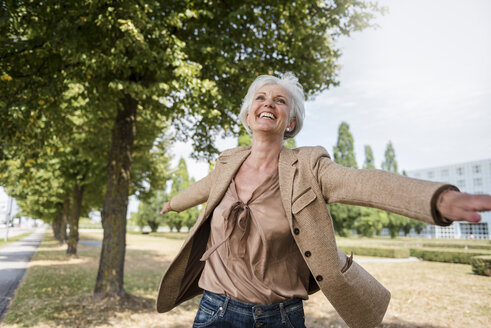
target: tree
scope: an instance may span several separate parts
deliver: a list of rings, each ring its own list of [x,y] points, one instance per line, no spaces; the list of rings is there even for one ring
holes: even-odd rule
[[[372,149],[369,145],[365,145],[364,149],[365,153],[365,160],[363,165],[363,169],[375,169],[375,164],[374,157]]]
[[[378,210],[373,208],[361,207],[360,210],[360,217],[354,222],[353,227],[357,232],[363,236],[371,237],[375,234],[379,234],[382,229],[386,223],[387,219],[386,212]]]
[[[354,142],[353,137],[349,129],[349,125],[345,122],[342,122],[338,129],[338,135],[337,142],[334,148],[333,155],[334,153],[334,161],[338,164],[342,165],[346,167],[354,168],[358,168],[355,156],[354,149]]]
[[[239,133],[237,141],[237,146],[248,146],[252,145],[252,139],[251,135],[247,132],[243,126],[240,126],[239,129]]]
[[[160,214],[161,206],[166,200],[167,202],[167,197],[163,191],[158,191],[155,195],[148,200],[143,201],[139,202],[138,211],[132,218],[136,224],[140,227],[143,233],[143,227],[149,226],[152,232],[157,232],[158,228],[163,222],[163,218]]]
[[[404,216],[388,212],[387,213],[388,220],[387,227],[390,233],[391,238],[396,238],[402,229],[406,235],[409,233],[411,225],[412,220]],[[393,146],[391,141],[389,141],[386,147],[385,153],[385,158],[381,165],[384,170],[394,173],[398,174],[398,166],[396,158],[395,150]]]
[[[184,225],[189,228],[193,226],[196,221],[198,214],[197,208],[193,208],[178,213],[176,212],[170,212],[165,215],[165,222],[169,227],[172,232],[175,228],[179,232]],[[193,183],[194,183],[194,179],[189,177],[189,175],[186,162],[184,158],[180,158],[177,169],[173,173],[170,197],[171,198],[176,195]]]
[[[349,125],[345,122],[342,122],[339,127],[338,132],[338,139],[333,151],[334,157],[334,161],[338,164],[352,168],[358,168],[355,157],[354,150],[354,142],[353,137],[349,129]],[[331,204],[329,207],[333,220],[334,227],[337,233],[342,236],[348,236],[355,220],[360,217],[360,207],[341,204]]]
[[[241,128],[241,132],[239,133],[238,140],[238,146],[248,146],[252,145],[252,139],[251,135],[248,134],[242,126]],[[294,138],[291,138],[284,140],[283,145],[288,148],[292,149],[296,148],[296,143]]]
[[[395,157],[396,157],[394,148],[391,141],[389,141],[386,147],[385,154],[384,152],[385,159],[381,164],[381,168],[384,170],[394,173],[398,173],[398,165]]]
[[[355,221],[353,226],[357,231],[361,235],[369,237],[373,236],[374,234],[379,235],[383,227],[384,227],[388,224],[388,220],[387,213],[378,209],[362,207],[360,213],[361,214],[360,218]],[[373,152],[371,147],[369,145],[365,145],[365,160],[363,166],[364,169],[375,169]]]
[[[1,42],[0,67],[2,74],[0,93],[1,147],[27,136],[31,140],[56,130],[56,121],[66,113],[59,110],[64,99],[60,96],[74,84],[78,86],[78,96],[84,101],[81,110],[86,115],[99,118],[99,125],[92,126],[96,136],[100,127],[111,126],[108,147],[105,196],[102,208],[103,242],[94,295],[100,297],[124,295],[123,281],[125,248],[126,216],[130,187],[134,148],[140,138],[153,141],[164,122],[169,122],[175,128],[177,140],[193,140],[196,157],[209,157],[218,152],[211,141],[222,130],[227,134],[236,133],[238,104],[243,96],[243,90],[257,74],[269,72],[295,71],[309,96],[336,84],[337,58],[341,55],[334,43],[339,37],[368,26],[375,13],[383,11],[375,4],[356,0],[289,2],[280,4],[275,1],[252,2],[194,1],[141,1],[121,0],[116,7],[103,1],[76,2],[4,2],[1,8],[5,23],[0,25]],[[31,134],[29,129],[33,113],[45,123],[44,127]]]
[[[295,139],[294,138],[291,138],[284,140],[283,145],[288,148],[293,149],[297,148]]]

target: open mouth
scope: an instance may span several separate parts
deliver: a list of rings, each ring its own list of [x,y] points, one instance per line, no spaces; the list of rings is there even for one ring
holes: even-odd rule
[[[277,119],[276,118],[275,115],[269,112],[263,112],[259,114],[259,118],[267,118],[273,120]]]

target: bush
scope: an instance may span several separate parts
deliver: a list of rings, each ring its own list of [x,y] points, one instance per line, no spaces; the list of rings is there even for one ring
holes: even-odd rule
[[[424,260],[431,261],[443,262],[452,263],[471,264],[472,257],[480,255],[488,255],[489,253],[485,251],[468,251],[461,249],[447,249],[425,248],[410,248],[410,255],[416,257],[420,258]]]
[[[472,269],[473,272],[479,275],[491,276],[491,255],[487,255],[485,256],[476,256],[472,257],[471,261]]]
[[[395,258],[408,258],[410,254],[409,249],[405,248],[387,247],[373,247],[359,246],[355,246],[337,245],[344,252],[349,254],[352,250],[354,254],[359,255]]]
[[[467,249],[476,249],[491,250],[491,245],[483,244],[475,244],[455,243],[425,243],[424,242],[423,247],[427,247],[448,248],[463,248],[467,247]]]

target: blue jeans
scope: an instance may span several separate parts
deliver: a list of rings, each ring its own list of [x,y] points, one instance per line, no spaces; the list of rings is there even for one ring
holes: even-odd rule
[[[298,298],[290,299],[286,301],[279,303],[267,305],[260,305],[247,303],[232,299],[227,296],[204,291],[194,323],[192,328],[208,327],[229,328],[278,328],[282,327],[297,328],[305,328],[303,305],[302,300]]]

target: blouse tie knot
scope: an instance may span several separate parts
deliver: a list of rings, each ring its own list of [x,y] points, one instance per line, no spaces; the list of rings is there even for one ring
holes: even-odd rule
[[[200,260],[205,262],[214,251],[223,244],[227,242],[235,231],[237,231],[239,239],[238,245],[237,256],[243,258],[245,254],[247,238],[249,232],[252,215],[249,206],[240,200],[235,202],[221,214],[224,216],[225,233],[225,238],[208,249],[203,255]],[[227,248],[229,257],[232,252],[230,248],[230,244],[228,242]]]

